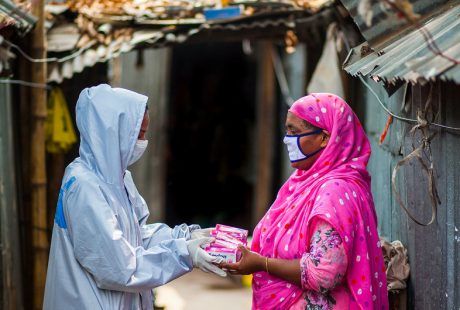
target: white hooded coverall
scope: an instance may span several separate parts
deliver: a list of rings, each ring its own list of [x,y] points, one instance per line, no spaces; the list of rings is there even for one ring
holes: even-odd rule
[[[81,137],[79,155],[66,169],[59,196],[52,237],[43,308],[47,310],[96,309],[153,309],[152,288],[162,285],[192,270],[193,266],[186,244],[192,230],[200,227],[195,225],[189,226],[184,224],[171,228],[164,224],[146,224],[149,213],[144,199],[139,195],[127,166],[137,140],[146,107],[147,97],[125,89],[113,88],[108,85],[101,85],[82,90],[76,106],[76,118]]]

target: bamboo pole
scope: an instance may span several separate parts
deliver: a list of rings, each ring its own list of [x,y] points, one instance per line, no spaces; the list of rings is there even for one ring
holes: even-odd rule
[[[31,140],[31,155],[30,159],[31,183],[32,233],[33,263],[33,305],[34,309],[42,309],[48,257],[49,245],[47,234],[47,222],[46,187],[47,183],[46,179],[45,146],[45,122],[47,113],[46,106],[47,96],[46,89],[38,88],[31,89]],[[44,0],[36,0],[32,2],[32,14],[39,19],[32,35],[32,57],[41,59],[46,58],[46,41],[44,25],[45,16],[44,13]],[[31,72],[32,82],[45,84],[47,76],[47,68],[46,63],[33,63]]]

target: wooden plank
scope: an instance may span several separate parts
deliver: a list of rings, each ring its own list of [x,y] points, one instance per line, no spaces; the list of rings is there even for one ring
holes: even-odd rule
[[[411,229],[409,236],[409,258],[411,266],[410,295],[410,304],[415,308],[435,309],[444,308],[446,300],[444,295],[445,259],[443,252],[443,227],[441,223],[445,217],[441,209],[438,216],[438,221],[427,227],[420,226],[409,219],[409,229]],[[426,175],[417,161],[413,159],[401,173],[405,174],[406,184],[406,198],[408,207],[414,216],[423,222],[427,222],[431,216],[431,201],[428,192],[428,184]],[[417,110],[423,109],[428,96],[428,87],[415,86],[413,89],[411,112],[412,119],[416,117]],[[405,155],[412,151],[412,144],[414,143],[416,147],[421,143],[421,137],[418,133],[414,142],[408,132],[405,139]],[[440,140],[435,140],[432,146],[434,158],[439,158],[440,155],[438,151]],[[442,188],[442,183],[437,185]],[[433,291],[433,287],[439,288]],[[403,216],[408,216],[403,213]]]
[[[63,176],[65,167],[65,157],[64,153],[57,153],[53,154],[49,153],[47,155],[47,164],[46,170],[48,182],[47,183],[47,223],[49,239],[50,241],[51,239],[54,222],[55,213]]]
[[[271,55],[273,47],[271,42],[267,41],[262,41],[258,46],[258,51],[259,55],[257,96],[256,121],[256,180],[254,209],[252,213],[252,223],[254,227],[265,213],[272,201],[274,195],[273,182],[273,169],[274,147],[273,138],[275,135],[275,113],[276,109],[275,92],[275,81],[273,65]]]
[[[31,123],[30,119],[31,115],[31,108],[30,104],[31,92],[31,88],[24,86],[19,86],[13,94],[19,103],[19,106],[13,105],[13,110],[16,109],[16,114],[17,124],[14,124],[14,129],[18,131],[17,139],[21,142],[16,144],[15,149],[19,158],[20,162],[16,167],[18,170],[18,198],[19,224],[21,240],[22,270],[22,283],[24,296],[29,296],[30,298],[23,298],[24,309],[32,309],[33,307],[33,274],[33,256],[31,224],[32,220],[31,196],[32,188],[30,180],[31,167],[30,155],[31,145],[30,141]],[[27,80],[30,76],[30,64],[27,60],[19,59],[19,70],[18,75],[20,79]]]
[[[447,271],[446,287],[447,301],[447,308],[450,309],[458,308],[460,304],[460,293],[458,289],[460,282],[460,212],[456,211],[456,207],[460,206],[460,198],[458,184],[460,184],[460,162],[459,158],[460,150],[460,137],[450,132],[444,132],[443,137],[445,144],[445,158],[444,162],[445,168],[445,186],[446,194],[444,207],[447,207],[446,226],[446,255],[447,261],[446,265]],[[443,94],[442,99],[444,106],[443,116],[440,121],[451,126],[460,127],[460,107],[458,104],[458,91],[459,87],[452,83],[442,83],[440,90]]]
[[[369,139],[371,143],[372,153],[368,167],[369,172],[378,171],[378,173],[371,173],[372,181],[372,190],[376,212],[378,217],[378,229],[381,236],[391,239],[391,226],[392,222],[391,213],[391,200],[388,192],[390,189],[388,181],[391,176],[390,162],[391,156],[388,151],[387,144],[383,146],[378,146],[378,140],[381,132],[385,126],[386,120],[386,114],[382,110],[374,96],[366,89],[364,89],[364,98],[359,102],[365,102],[365,108],[363,108],[365,117],[363,122]],[[372,80],[368,80],[369,85],[376,91],[381,98],[386,98],[386,94],[382,88]]]
[[[13,151],[14,147],[10,89],[10,85],[0,85],[0,97],[2,101],[0,105],[0,250],[0,308],[6,310],[23,309],[21,297],[22,293],[21,280],[21,264],[17,263],[21,261],[19,249],[20,244],[19,242],[18,217],[16,195],[16,182],[15,165],[16,158]]]
[[[445,172],[444,164],[445,160],[445,140],[441,134],[440,129],[436,127],[430,127],[430,133],[438,132],[436,136],[433,140],[431,145],[435,174],[435,183],[442,202],[438,207],[437,212],[437,221],[428,227],[426,232],[430,234],[430,242],[424,242],[425,249],[424,253],[430,253],[434,254],[434,260],[429,254],[425,256],[425,262],[431,262],[433,267],[429,268],[429,279],[437,278],[438,283],[434,282],[435,287],[440,288],[434,291],[432,286],[425,282],[425,290],[426,294],[433,294],[433,298],[430,302],[438,300],[440,301],[431,305],[433,309],[439,309],[440,306],[445,309],[450,309],[447,306],[448,297],[446,280],[448,272],[447,268],[446,245],[446,212],[448,208],[445,203],[446,199]],[[427,188],[423,188],[425,195],[425,207],[424,205],[425,218],[429,219],[431,216],[431,210],[432,202]],[[440,104],[445,104],[439,100],[439,84],[435,83],[432,86],[432,106],[436,107]],[[427,100],[430,90],[430,85],[427,85],[422,88],[423,92],[423,99],[421,102],[422,108]],[[419,176],[428,179],[420,169]]]
[[[45,152],[45,123],[47,112],[47,96],[46,89],[40,88],[33,88],[31,91],[31,97],[32,117],[30,137],[31,149],[31,167],[30,179],[32,186],[31,199],[32,219],[32,246],[34,251],[33,256],[33,309],[42,309],[48,261],[49,243],[47,233],[46,173]],[[37,0],[32,3],[32,14],[39,18],[32,35],[32,57],[40,59],[46,58],[46,37],[44,24],[45,20],[44,4],[44,0]],[[46,85],[47,67],[46,63],[34,63],[31,67],[31,72],[32,82]]]
[[[423,227],[416,224],[402,211],[394,199],[394,195],[389,187],[392,168],[402,157],[399,153],[399,148],[402,144],[404,156],[412,151],[412,139],[408,132],[412,126],[395,120],[391,127],[387,139],[383,145],[379,146],[376,141],[388,116],[366,89],[356,96],[366,107],[358,107],[365,116],[364,125],[372,144],[373,153],[368,167],[372,177],[372,186],[376,208],[379,218],[379,231],[383,235],[402,240],[408,249],[411,271],[409,287],[409,308],[418,309],[457,309],[460,305],[460,293],[457,288],[460,283],[460,212],[455,210],[460,204],[460,198],[458,185],[460,181],[460,162],[458,154],[460,153],[460,136],[456,133],[441,131],[433,141],[432,148],[436,171],[436,184],[443,203],[439,206],[437,222],[428,227]],[[418,219],[426,222],[431,216],[431,202],[427,189],[426,177],[419,163],[413,161],[399,171],[397,182],[401,195],[407,206]],[[441,117],[438,122],[460,127],[460,108],[457,97],[459,86],[449,83],[444,84],[436,84],[434,89],[433,104],[441,107]],[[428,96],[429,86],[418,86],[414,87],[409,117],[415,118],[417,109],[423,107]],[[392,111],[399,111],[400,99],[387,97],[381,86],[369,81],[378,94]],[[420,135],[414,144],[420,143]]]

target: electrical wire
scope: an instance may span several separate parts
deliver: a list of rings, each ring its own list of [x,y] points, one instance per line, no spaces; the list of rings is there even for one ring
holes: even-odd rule
[[[403,117],[395,114],[387,108],[376,93],[372,88],[364,79],[361,75],[359,77],[361,81],[368,89],[374,96],[377,100],[378,102],[387,113],[393,117],[399,120],[414,123],[418,123],[418,121],[414,119],[408,118]],[[436,123],[429,123],[430,127],[432,125],[438,127],[455,131],[460,131],[460,128],[448,126]]]
[[[58,58],[54,57],[52,58],[36,59],[31,57],[27,54],[18,46],[4,38],[3,41],[8,45],[16,50],[25,58],[31,62],[35,63],[52,62],[56,62],[61,63],[79,56],[87,49],[94,45],[94,42],[91,43],[83,47],[74,53],[62,58]],[[272,58],[279,84],[286,102],[290,106],[294,100],[290,96],[286,78],[278,55],[272,55]],[[417,123],[417,120],[400,116],[393,113],[385,106],[371,86],[366,82],[362,76],[359,77],[361,81],[375,97],[383,109],[391,116],[399,120],[408,122]],[[0,80],[0,83],[5,84],[15,84],[32,87],[44,88],[49,89],[49,85],[17,80]],[[460,131],[460,128],[448,126],[436,123],[429,123],[431,125],[450,130]],[[435,44],[434,40],[426,40],[427,45]],[[343,39],[348,49],[351,49],[344,35]],[[417,27],[418,31],[422,29],[422,27]],[[458,61],[454,60],[456,64],[458,64]]]
[[[374,96],[382,107],[388,114],[397,119],[403,121],[417,123],[417,120],[400,116],[395,114],[388,109],[384,104],[376,93],[372,88],[364,79],[362,76],[358,76],[361,81],[368,89]]]
[[[78,50],[74,53],[69,55],[62,58],[58,58],[54,57],[50,58],[36,59],[30,56],[21,49],[20,47],[4,38],[3,37],[3,42],[4,42],[10,47],[18,51],[24,58],[33,63],[44,63],[53,62],[62,63],[77,57],[80,55],[95,44],[95,42],[90,42],[86,45]]]
[[[52,87],[46,84],[45,84],[30,82],[19,80],[0,79],[0,84],[13,84],[25,86],[29,87],[40,88],[44,88],[50,90],[51,88]]]
[[[399,120],[412,123],[418,123],[418,121],[414,119],[408,118],[401,116],[397,115],[388,109],[385,105],[381,100],[380,98],[372,88],[364,79],[360,74],[359,78],[361,81],[377,100],[378,102],[385,111],[387,113],[393,117]],[[448,126],[436,123],[429,123],[429,125],[431,125],[442,128],[454,131],[460,131],[460,128]],[[340,36],[345,44],[346,49],[347,47],[347,52],[350,52],[351,48],[347,38],[344,34],[343,29]]]

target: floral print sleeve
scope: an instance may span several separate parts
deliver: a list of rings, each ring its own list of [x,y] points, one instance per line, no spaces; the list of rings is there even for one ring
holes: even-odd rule
[[[308,252],[303,255],[300,262],[301,268],[301,281],[303,289],[319,292],[324,294],[333,289],[342,281],[346,272],[348,260],[340,235],[331,225],[322,219],[318,219],[312,223],[313,227],[310,239],[310,247]]]

